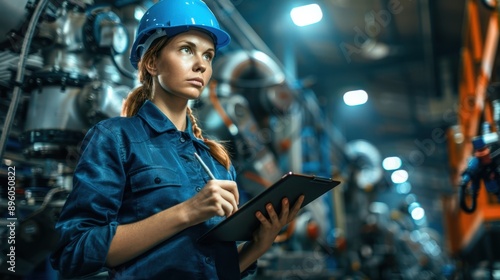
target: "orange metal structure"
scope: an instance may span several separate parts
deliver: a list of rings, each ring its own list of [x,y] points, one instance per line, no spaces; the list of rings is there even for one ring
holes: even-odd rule
[[[467,0],[464,31],[464,40],[461,57],[461,68],[459,74],[459,92],[458,125],[448,131],[448,151],[451,170],[451,179],[453,184],[458,187],[462,172],[466,169],[468,161],[473,153],[472,138],[478,135],[481,122],[488,121],[493,129],[492,112],[486,96],[487,88],[491,80],[497,54],[499,34],[499,9],[489,10],[478,6],[480,1]],[[490,228],[490,222],[500,222],[500,204],[490,197],[482,184],[477,201],[477,210],[470,215],[460,209],[457,194],[443,198],[445,224],[448,246],[452,254],[459,255],[468,254],[481,238],[485,228]],[[483,27],[481,20],[487,20]]]

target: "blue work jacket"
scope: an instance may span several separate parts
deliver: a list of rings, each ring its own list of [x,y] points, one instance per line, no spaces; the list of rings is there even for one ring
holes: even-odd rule
[[[74,174],[73,188],[62,210],[56,227],[61,236],[58,248],[51,256],[52,266],[59,271],[63,277],[78,277],[106,270],[113,279],[204,279],[240,279],[256,268],[255,263],[250,270],[240,275],[237,248],[235,242],[215,242],[204,244],[197,242],[198,238],[210,228],[221,221],[223,217],[216,216],[204,222],[186,229],[173,236],[136,258],[114,268],[105,268],[105,262],[109,247],[118,225],[137,222],[163,210],[189,199],[202,189],[210,178],[196,159],[193,153],[197,152],[205,162],[217,179],[235,180],[236,173],[232,165],[229,171],[212,157],[203,141],[193,135],[189,118],[186,131],[179,131],[167,117],[150,101],[146,101],[139,111],[137,115],[128,118],[120,117],[104,120],[90,129],[83,141],[80,158]]]

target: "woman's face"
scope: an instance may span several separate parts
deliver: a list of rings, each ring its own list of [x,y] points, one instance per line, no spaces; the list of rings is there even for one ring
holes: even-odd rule
[[[160,52],[154,69],[150,70],[151,75],[158,77],[155,80],[155,96],[167,93],[179,97],[189,99],[195,99],[199,97],[203,89],[210,80],[212,73],[212,61],[215,55],[214,42],[210,36],[200,31],[190,30],[190,31],[178,34],[170,40]]]

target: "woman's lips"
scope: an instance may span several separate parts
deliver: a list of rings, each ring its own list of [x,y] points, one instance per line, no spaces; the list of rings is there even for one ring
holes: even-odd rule
[[[202,79],[198,78],[193,78],[195,79],[189,79],[188,82],[193,85],[197,87],[203,87],[204,83]]]

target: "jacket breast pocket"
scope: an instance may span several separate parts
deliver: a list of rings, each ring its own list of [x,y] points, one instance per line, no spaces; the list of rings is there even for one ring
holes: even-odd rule
[[[175,170],[163,167],[148,167],[135,172],[130,176],[130,180],[133,202],[138,218],[144,218],[159,212],[175,205],[185,200],[185,196],[182,184],[181,172],[179,170]]]

